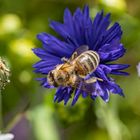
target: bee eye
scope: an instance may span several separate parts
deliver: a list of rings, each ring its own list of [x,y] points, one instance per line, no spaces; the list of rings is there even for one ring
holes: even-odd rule
[[[53,77],[53,73],[51,71],[47,74],[51,77]]]
[[[63,82],[63,78],[62,77],[58,77],[57,79],[59,82]]]

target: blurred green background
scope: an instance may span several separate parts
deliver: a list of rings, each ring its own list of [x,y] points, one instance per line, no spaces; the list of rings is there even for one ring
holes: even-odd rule
[[[15,134],[15,140],[92,140],[140,140],[140,80],[137,74],[136,66],[140,60],[140,6],[140,0],[58,0],[0,0],[0,56],[5,58],[11,70],[10,82],[2,92],[2,103],[3,125],[3,132],[11,132]],[[33,64],[39,60],[32,52],[31,49],[35,47],[41,47],[41,43],[36,38],[36,34],[43,32],[47,32],[56,35],[53,30],[49,28],[49,19],[60,21],[62,21],[64,9],[67,7],[73,12],[78,7],[83,8],[84,4],[88,4],[90,8],[90,14],[93,19],[96,13],[102,9],[104,9],[105,13],[110,12],[112,13],[111,18],[113,22],[117,21],[121,24],[123,31],[122,41],[127,51],[126,55],[117,62],[122,63],[126,63],[132,65],[127,71],[131,75],[127,77],[115,76],[116,82],[123,88],[125,95],[125,99],[117,95],[111,95],[109,103],[104,103],[99,97],[95,102],[88,98],[84,99],[80,98],[76,105],[71,108],[70,104],[64,107],[63,103],[58,104],[53,102],[53,98],[55,90],[47,90],[41,87],[35,79],[38,76],[33,73],[32,63]]]

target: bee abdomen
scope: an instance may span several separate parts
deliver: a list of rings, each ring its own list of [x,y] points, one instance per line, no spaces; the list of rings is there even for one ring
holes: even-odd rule
[[[98,54],[94,51],[87,51],[83,53],[79,56],[78,56],[76,61],[78,70],[79,70],[79,74],[85,76],[90,73],[96,70],[96,69],[99,64],[100,59]]]

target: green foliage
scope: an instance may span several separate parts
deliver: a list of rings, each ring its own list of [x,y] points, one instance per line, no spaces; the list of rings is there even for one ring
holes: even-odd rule
[[[28,139],[45,140],[57,140],[61,139],[68,140],[75,140],[79,139],[84,140],[127,140],[140,140],[140,106],[140,87],[139,89],[140,81],[137,75],[136,66],[140,59],[140,20],[139,18],[140,12],[136,5],[139,5],[139,0],[131,1],[117,0],[111,0],[110,3],[106,0],[99,0],[94,1],[90,0],[34,0],[26,1],[28,0],[0,0],[0,56],[6,58],[11,71],[10,82],[2,92],[2,106],[4,122],[4,126],[3,127],[5,131],[13,130],[14,126],[19,123],[15,119],[19,114],[21,115],[25,112],[30,125],[31,134],[27,135]],[[64,8],[67,7],[72,11],[78,6],[82,8],[85,3],[89,3],[92,18],[98,10],[104,9],[106,13],[108,12],[112,13],[112,21],[118,21],[121,25],[124,33],[122,41],[127,49],[126,55],[122,59],[118,60],[122,63],[127,63],[132,66],[127,70],[132,74],[128,77],[120,77],[118,78],[114,77],[123,89],[126,97],[115,96],[111,95],[110,100],[108,104],[102,102],[98,99],[95,101],[80,98],[76,105],[72,108],[69,104],[64,107],[63,103],[59,104],[53,102],[54,90],[43,89],[35,80],[36,76],[33,72],[32,64],[37,62],[38,58],[31,51],[32,48],[41,46],[40,42],[36,40],[36,34],[40,32],[48,32],[52,34],[55,34],[53,30],[49,28],[49,19],[52,19],[62,21]],[[18,132],[18,129],[14,130],[15,136]],[[115,3],[115,1],[118,3],[112,5],[111,1]]]

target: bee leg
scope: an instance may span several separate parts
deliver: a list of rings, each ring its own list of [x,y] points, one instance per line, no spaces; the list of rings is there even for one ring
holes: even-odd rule
[[[103,82],[103,79],[95,77],[97,80]]]
[[[95,77],[93,77],[84,81],[88,84],[93,83],[94,83],[98,80],[99,81],[103,81],[103,79]]]
[[[64,61],[62,62],[66,63],[68,62],[68,59],[64,57],[60,59],[62,60],[60,61]]]
[[[68,59],[64,57],[61,58],[61,62],[62,61],[65,63],[71,63],[69,62],[73,60],[78,56],[77,52],[74,52],[71,57],[72,58]]]
[[[71,57],[70,59],[71,61],[75,59],[78,55],[77,52],[74,52]]]

